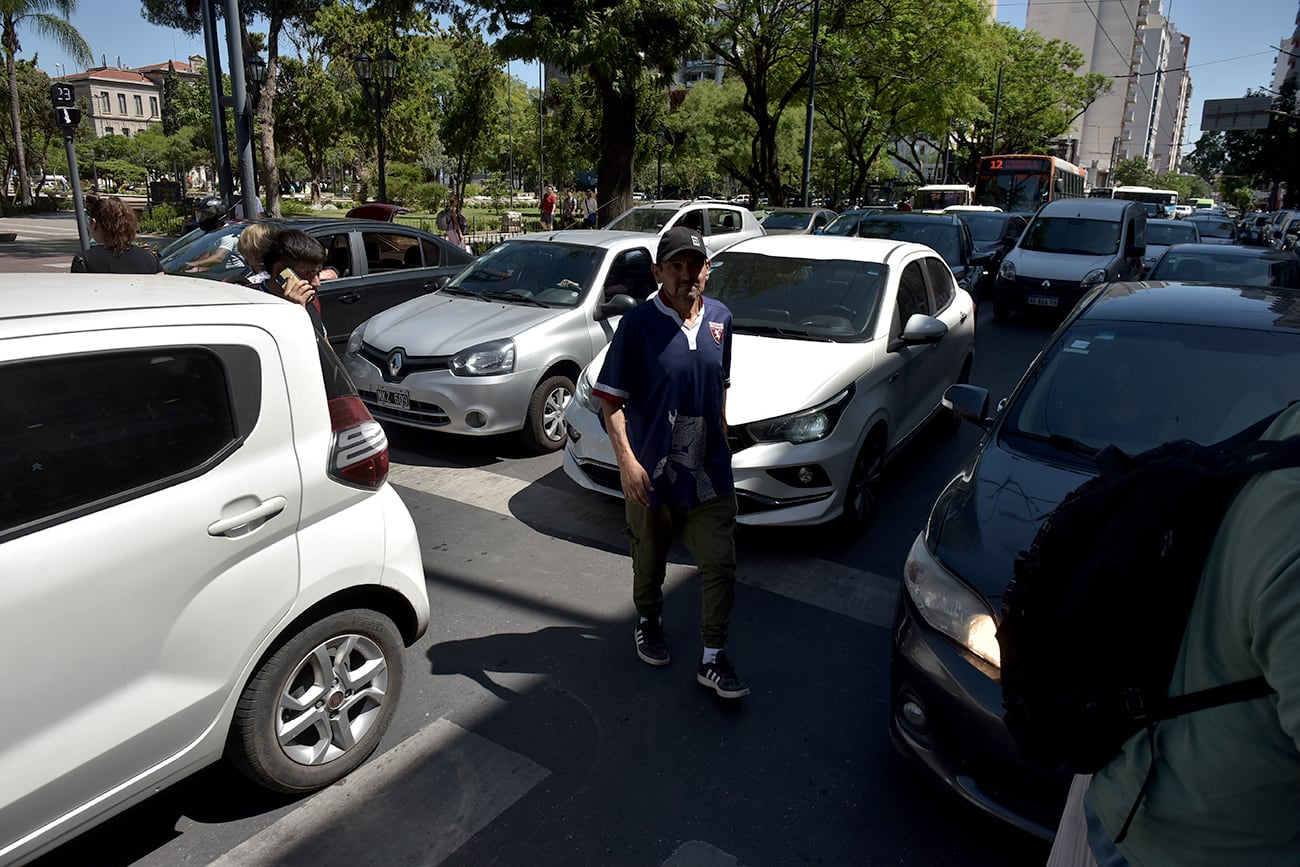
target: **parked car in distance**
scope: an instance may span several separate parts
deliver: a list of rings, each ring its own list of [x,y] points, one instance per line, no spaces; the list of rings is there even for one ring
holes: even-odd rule
[[[813,234],[824,227],[837,217],[836,212],[823,208],[811,208],[794,207],[775,209],[767,213],[760,222],[766,234],[770,235],[781,234]]]
[[[1148,274],[1151,269],[1162,254],[1172,245],[1189,243],[1193,244],[1200,243],[1200,236],[1196,221],[1165,219],[1148,219],[1147,224],[1147,246],[1142,262]]]
[[[345,216],[349,218],[370,219],[385,222],[393,222],[399,215],[409,213],[410,209],[403,206],[378,202],[367,202],[356,206],[347,211]]]
[[[889,210],[892,214],[892,209],[887,209],[883,207],[861,207],[843,211],[824,228],[816,233],[834,236],[853,237],[859,236],[859,228],[862,220],[869,216]]]
[[[469,436],[518,432],[527,447],[541,453],[563,447],[567,433],[561,417],[581,370],[612,337],[622,314],[657,290],[652,271],[654,235],[610,230],[570,230],[517,236],[500,243],[437,292],[387,310],[356,329],[348,341],[344,363],[371,413],[382,422]]]
[[[1004,213],[1000,209],[977,211],[964,209],[956,214],[968,228],[975,249],[973,261],[983,269],[979,286],[991,288],[1001,262],[1007,251],[1015,245],[1028,222],[1026,214]]]
[[[753,213],[747,208],[720,200],[708,199],[690,200],[659,200],[635,206],[617,217],[603,228],[607,230],[658,235],[677,225],[683,225],[694,229],[702,235],[711,256],[744,239],[763,235],[765,231]]]
[[[416,530],[407,509],[387,482],[388,452],[384,432],[363,408],[334,354],[297,307],[245,287],[171,277],[50,273],[9,275],[0,291],[0,393],[5,394],[0,496],[0,614],[8,640],[7,663],[27,675],[19,697],[0,703],[0,864],[30,859],[224,756],[253,781],[281,793],[302,794],[336,783],[376,750],[403,691],[404,651],[427,629],[429,604]]]
[[[979,445],[940,494],[904,565],[904,586],[892,631],[890,732],[899,751],[916,760],[946,788],[980,810],[1049,840],[1056,827],[1071,777],[1063,769],[1045,770],[1027,764],[1004,726],[996,629],[1004,592],[1019,551],[1026,550],[1045,516],[1071,491],[1096,474],[1095,453],[1111,443],[1133,454],[1175,438],[1214,443],[1300,399],[1300,321],[1277,313],[1300,305],[1300,290],[1118,281],[1095,289],[1074,310],[990,420],[988,391],[965,384],[948,389],[946,399],[958,415],[986,429]]]
[[[1147,213],[1139,202],[1119,199],[1073,198],[1052,200],[1038,209],[1013,249],[1005,253],[994,288],[994,316],[1002,322],[1018,311],[1047,310],[1063,316],[1094,286],[1114,280],[1137,280],[1142,275],[1146,241]]]
[[[974,243],[967,225],[960,217],[953,215],[906,212],[882,212],[863,219],[858,229],[858,237],[873,237],[914,242],[928,246],[942,257],[954,274],[959,286],[976,295],[984,270],[977,258]]]
[[[1271,286],[1300,288],[1300,261],[1295,252],[1256,247],[1203,244],[1179,244],[1168,248],[1144,279],[1149,281],[1164,280],[1204,282],[1237,286]]]
[[[339,278],[323,281],[317,296],[331,345],[341,349],[350,334],[362,321],[395,305],[438,289],[466,267],[475,257],[443,238],[412,226],[371,220],[302,218],[277,221],[278,226],[301,229],[321,243],[327,251],[326,266],[336,268]],[[235,281],[248,276],[250,268],[237,251],[238,234],[250,223],[236,223],[203,235],[160,261],[166,273],[214,280]]]
[[[1196,224],[1201,236],[1201,243],[1224,245],[1232,245],[1238,242],[1237,226],[1234,220],[1226,216],[1220,216],[1198,214],[1186,218],[1186,222]]]
[[[1193,214],[1195,210],[1194,206],[1190,204],[1179,204],[1174,207],[1175,219],[1179,219],[1184,218]]]
[[[948,384],[967,381],[973,361],[975,320],[971,296],[957,286],[949,268],[930,248],[906,242],[786,235],[742,242],[714,259],[707,290],[731,309],[734,325],[732,375],[726,410],[741,523],[761,525],[813,525],[839,519],[848,531],[861,531],[872,517],[876,488],[885,462],[932,418],[951,424],[939,400]],[[605,357],[603,352],[585,369],[565,416],[571,433],[564,457],[565,472],[584,488],[621,497],[618,467],[591,391]]]

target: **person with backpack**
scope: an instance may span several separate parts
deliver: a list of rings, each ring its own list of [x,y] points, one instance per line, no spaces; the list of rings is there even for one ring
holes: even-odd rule
[[[448,241],[454,245],[468,251],[472,252],[468,238],[468,227],[467,220],[460,207],[460,199],[454,194],[449,196],[448,205],[436,215],[435,219],[438,230],[445,233]]]
[[[1156,714],[1152,722],[1122,742],[1118,753],[1095,772],[1081,801],[1089,851],[1099,866],[1300,864],[1300,605],[1300,472],[1293,449],[1288,459],[1274,461],[1276,468],[1249,476],[1233,496],[1209,548],[1182,635],[1167,692],[1169,702],[1207,690],[1240,689],[1175,715]],[[1263,442],[1300,438],[1300,402],[1279,414],[1259,439]],[[1071,819],[1069,806],[1057,847],[1067,846],[1065,829]],[[1078,859],[1048,863],[1085,863]],[[1078,778],[1074,794],[1084,787]]]

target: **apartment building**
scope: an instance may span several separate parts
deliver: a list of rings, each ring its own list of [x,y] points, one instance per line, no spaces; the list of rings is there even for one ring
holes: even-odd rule
[[[1103,94],[1081,115],[1070,135],[1079,140],[1077,163],[1087,169],[1089,184],[1105,186],[1113,166],[1133,156],[1144,157],[1156,171],[1177,171],[1193,87],[1186,66],[1190,42],[1164,14],[1161,0],[1115,0],[1105,3],[1061,3],[1054,0],[1029,0],[1025,27],[1049,38],[1067,41],[1079,48],[1086,60],[1081,72],[1099,73],[1110,77],[1114,83],[1109,93]]]
[[[88,108],[86,117],[96,136],[117,135],[132,136],[161,121],[163,86],[169,62],[134,68],[102,66],[64,76],[58,80],[71,84],[78,102],[84,101]],[[202,73],[203,58],[197,54],[184,61],[170,61],[178,75],[195,78]]]

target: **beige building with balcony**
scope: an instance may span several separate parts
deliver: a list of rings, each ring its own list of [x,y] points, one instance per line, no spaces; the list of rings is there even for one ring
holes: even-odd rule
[[[60,80],[72,85],[76,99],[88,107],[86,118],[97,137],[116,135],[132,136],[148,128],[150,124],[161,122],[164,80],[168,70],[168,62],[132,69],[103,66],[64,76]],[[203,59],[196,55],[185,61],[170,61],[178,75],[196,78],[203,70]]]

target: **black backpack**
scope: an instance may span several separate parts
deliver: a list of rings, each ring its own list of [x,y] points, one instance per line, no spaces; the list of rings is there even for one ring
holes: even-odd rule
[[[1132,457],[1110,445],[1096,456],[1100,473],[1071,493],[1045,518],[1028,550],[1020,553],[1005,595],[997,635],[1001,649],[1001,679],[1006,725],[1027,759],[1044,767],[1066,766],[1075,773],[1094,773],[1110,762],[1128,738],[1160,721],[1205,708],[1266,695],[1273,691],[1262,676],[1170,698],[1167,693],[1203,567],[1218,528],[1235,492],[1249,475],[1300,464],[1300,437],[1277,442],[1259,439],[1276,414],[1223,441],[1205,446],[1186,440],[1169,442]]]

